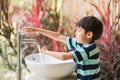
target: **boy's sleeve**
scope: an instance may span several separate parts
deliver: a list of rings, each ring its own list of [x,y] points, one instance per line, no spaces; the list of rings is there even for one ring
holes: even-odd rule
[[[76,43],[76,39],[74,38],[67,37],[66,40],[66,44],[69,50],[74,50],[75,48]]]
[[[81,62],[79,61],[83,60],[83,57],[80,52],[81,51],[75,50],[73,52],[72,50],[72,55],[74,58],[75,63],[76,62]]]
[[[80,51],[74,48],[76,48],[76,39],[74,38],[67,37],[66,40],[66,44],[69,50],[72,50],[72,53],[71,51],[73,58],[74,56],[74,61],[77,62],[81,62],[79,61],[83,60],[83,56],[81,55],[81,51]]]

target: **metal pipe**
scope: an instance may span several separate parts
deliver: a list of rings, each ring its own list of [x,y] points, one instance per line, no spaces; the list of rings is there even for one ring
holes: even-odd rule
[[[17,76],[17,80],[22,80],[22,75],[21,77],[22,69],[21,65],[22,63],[22,59],[21,48],[21,44],[20,46],[21,42],[21,32],[18,32],[18,66],[17,67],[18,71]]]

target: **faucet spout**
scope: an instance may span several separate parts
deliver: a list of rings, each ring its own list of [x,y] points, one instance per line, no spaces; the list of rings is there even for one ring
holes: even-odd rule
[[[32,43],[36,42],[38,46],[38,44],[37,41],[34,39],[22,39],[22,43]]]

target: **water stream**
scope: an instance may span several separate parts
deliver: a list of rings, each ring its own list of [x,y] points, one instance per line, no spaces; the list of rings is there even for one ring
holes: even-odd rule
[[[44,63],[43,58],[43,57],[42,53],[40,49],[40,45],[38,44],[36,40],[32,39],[22,39],[22,43],[33,43],[37,46],[39,54],[40,54],[40,61],[42,65]]]
[[[37,45],[40,57],[40,60],[42,64],[44,63],[42,53],[39,45],[36,43],[36,45]]]

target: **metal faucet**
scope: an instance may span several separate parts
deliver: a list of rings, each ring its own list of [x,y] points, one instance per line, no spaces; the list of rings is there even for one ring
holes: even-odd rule
[[[22,39],[21,37],[23,34],[23,32],[18,32],[18,66],[17,67],[18,71],[17,80],[22,80],[22,65],[21,67],[22,63],[22,50],[21,43],[35,43],[33,44],[37,45],[39,52],[40,53],[41,53],[39,43],[38,44],[37,40],[33,39]],[[43,63],[42,55],[40,54],[41,63]]]

